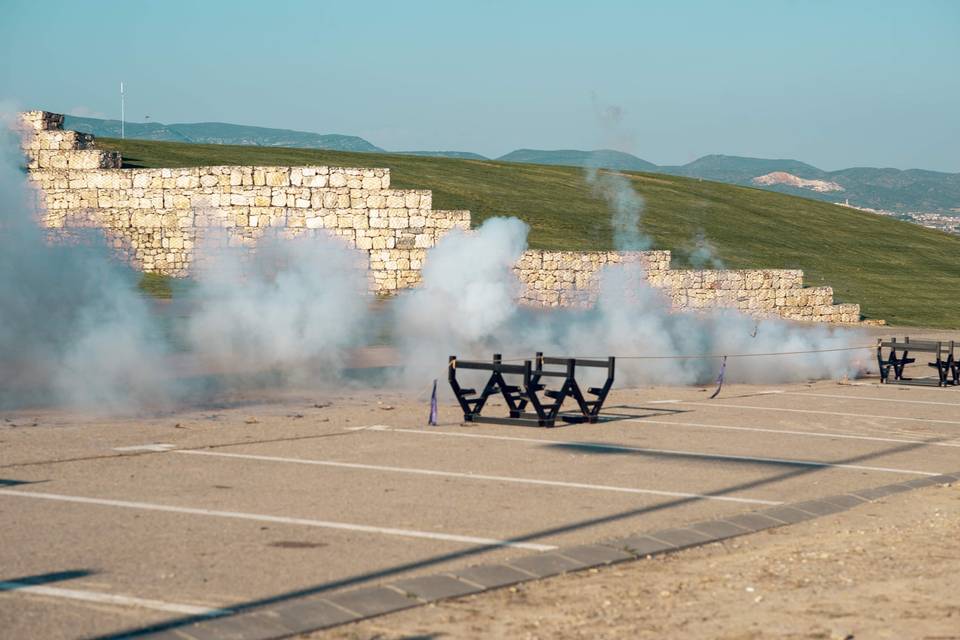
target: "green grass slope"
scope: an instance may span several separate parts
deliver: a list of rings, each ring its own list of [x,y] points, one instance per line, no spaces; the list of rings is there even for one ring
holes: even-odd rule
[[[654,248],[673,250],[675,267],[687,266],[695,238],[702,232],[715,246],[726,268],[803,268],[807,286],[832,285],[838,301],[860,303],[866,318],[884,318],[893,324],[953,328],[960,326],[960,238],[896,220],[812,200],[762,190],[661,174],[629,173],[629,177],[646,202],[642,228],[653,238]],[[575,250],[599,250],[612,248],[612,235],[607,204],[592,193],[579,168],[387,154],[100,139],[100,147],[121,151],[127,166],[174,167],[209,165],[320,165],[391,168],[393,187],[432,189],[434,209],[471,209],[475,225],[491,216],[516,215],[531,225],[530,247]]]

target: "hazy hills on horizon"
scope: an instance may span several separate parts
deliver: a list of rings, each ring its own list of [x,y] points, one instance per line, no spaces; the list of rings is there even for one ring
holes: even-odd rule
[[[771,190],[831,202],[848,200],[852,205],[899,212],[936,212],[960,215],[960,174],[923,170],[861,167],[827,171],[797,160],[755,158],[710,154],[683,165],[658,165],[626,152],[611,150],[552,150],[518,149],[497,158],[488,158],[478,153],[458,151],[387,151],[358,136],[317,133],[212,122],[171,124],[129,122],[124,124],[126,138],[177,142],[319,149],[361,152],[374,152],[548,165],[561,165],[677,175]],[[120,121],[66,115],[64,128],[89,133],[102,137],[120,138]],[[831,186],[827,190],[821,191],[805,187],[810,181]],[[756,181],[775,173],[774,180]],[[781,179],[779,171],[791,179]]]
[[[357,136],[334,134],[325,134],[214,122],[167,124],[157,122],[143,123],[125,122],[123,129],[126,137],[136,139],[207,144],[222,144],[296,148],[309,148],[369,152],[383,152],[384,150]],[[99,137],[121,137],[121,121],[65,115],[63,128],[89,133]]]

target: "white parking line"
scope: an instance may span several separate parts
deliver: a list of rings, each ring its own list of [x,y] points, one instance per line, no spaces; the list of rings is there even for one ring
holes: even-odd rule
[[[730,405],[717,402],[713,403],[708,403],[688,401],[682,401],[676,404],[717,408],[742,409],[752,410],[775,411],[797,413],[825,415],[848,417],[910,421],[943,424],[960,425],[960,421],[956,421],[922,418],[892,416],[886,415],[871,415],[867,414],[824,411],[803,409],[796,409],[747,405]]]
[[[861,397],[844,395],[796,392],[784,392],[788,395],[811,397],[818,397],[851,400],[856,400],[886,402],[904,403],[909,404],[919,404],[943,406],[950,406],[960,408],[960,403],[940,402],[934,401],[914,400],[895,398]]]
[[[567,441],[486,434],[460,433],[444,431],[392,428],[377,430],[378,432],[459,437],[524,442],[534,443],[544,445],[580,447],[629,452],[661,454],[721,460],[755,462],[829,468],[837,468],[911,475],[934,476],[941,475],[941,473],[916,470],[803,460],[747,456],[637,447],[582,441]]]
[[[450,477],[512,483],[628,493],[657,495],[662,496],[726,501],[742,503],[770,505],[784,504],[779,501],[730,497],[701,494],[582,483],[479,474],[399,467],[282,457],[193,450],[181,450],[177,453],[276,462],[323,466],[433,476]]]
[[[111,450],[122,452],[163,452],[175,448],[175,444],[155,443],[153,444],[137,445],[133,446],[115,447]]]
[[[681,422],[636,418],[622,421],[646,424],[659,425],[682,426],[723,430],[769,433],[816,437],[821,437],[909,444],[918,444],[926,446],[935,446],[960,448],[960,442],[931,442],[920,440],[903,439],[824,432],[814,432],[769,428],[720,425],[686,422]]]
[[[0,582],[0,591],[12,591],[61,598],[150,609],[161,611],[184,614],[214,617],[231,614],[231,610],[165,602],[156,600],[85,590],[69,589],[39,585],[26,582],[17,582]]]
[[[9,496],[134,509],[257,521],[353,531],[394,536],[447,541],[488,546],[513,547],[540,551],[555,550],[557,546],[469,536],[337,522],[249,513],[174,506],[150,503],[96,498],[57,494],[0,489],[0,494]]]

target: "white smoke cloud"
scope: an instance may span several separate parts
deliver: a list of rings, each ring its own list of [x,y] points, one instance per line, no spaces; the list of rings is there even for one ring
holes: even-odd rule
[[[723,262],[718,256],[718,249],[714,244],[706,235],[703,229],[699,228],[685,248],[690,266],[696,269],[707,268],[716,270],[720,270],[726,268]]]
[[[342,372],[346,351],[366,337],[369,296],[365,256],[323,232],[294,239],[268,236],[260,241],[255,255],[243,250],[216,251],[204,245],[197,250],[197,258],[208,267],[200,270],[186,302],[187,318],[165,318],[137,289],[139,274],[118,261],[98,230],[71,230],[71,241],[50,243],[40,226],[35,194],[29,186],[19,144],[17,111],[5,108],[0,173],[0,323],[0,407],[52,404],[109,412],[168,408],[183,398],[249,382],[249,377],[271,371],[267,384],[321,384]],[[212,374],[216,381],[210,389],[210,377],[177,379],[196,372]]]
[[[443,369],[448,354],[480,353],[488,347],[495,348],[499,332],[511,324],[518,310],[516,299],[522,287],[511,269],[526,249],[527,224],[515,218],[490,218],[473,232],[455,230],[445,236],[429,253],[423,268],[423,282],[418,288],[401,294],[393,303],[392,323],[395,337],[408,373],[416,378]]]
[[[319,232],[290,238],[275,234],[261,238],[254,255],[241,248],[214,249],[208,244],[200,248],[202,266],[197,276],[197,286],[191,295],[198,303],[187,321],[186,339],[190,351],[197,360],[217,371],[244,373],[277,370],[285,381],[313,384],[336,376],[342,367],[347,349],[358,345],[367,330],[367,315],[370,302],[365,255],[347,246],[342,239]]]
[[[19,145],[17,112],[8,106],[0,110],[0,266],[0,300],[4,300],[0,316],[0,406],[22,406],[28,403],[53,401],[106,411],[161,404],[169,397],[155,365],[162,355],[147,305],[136,292],[136,274],[112,260],[101,236],[94,232],[77,236],[72,244],[49,245],[37,223],[36,198],[28,186]]]
[[[601,274],[598,304],[593,309],[566,322],[554,324],[554,348],[573,348],[576,355],[619,356],[618,377],[622,383],[631,386],[645,384],[702,384],[716,376],[720,359],[695,357],[702,354],[717,356],[835,349],[863,343],[856,331],[788,322],[778,318],[757,319],[730,309],[714,309],[703,312],[680,312],[672,310],[668,298],[660,291],[648,285],[641,267],[636,264],[609,265]],[[733,382],[762,383],[791,382],[823,378],[838,378],[857,373],[859,354],[840,351],[775,357],[734,358],[728,363],[726,380]],[[695,356],[675,359],[630,359],[636,356]]]
[[[649,249],[653,243],[651,238],[641,231],[641,219],[645,205],[644,199],[634,188],[631,180],[623,174],[604,170],[594,166],[586,166],[585,177],[593,193],[606,201],[610,209],[614,249],[621,251],[636,251]]]
[[[590,309],[534,309],[518,305],[515,294],[522,287],[511,268],[526,246],[527,226],[516,219],[489,219],[475,233],[446,236],[428,256],[422,286],[398,299],[395,328],[410,384],[420,389],[445,372],[445,355],[488,360],[495,351],[510,357],[532,358],[536,350],[558,356],[585,357],[617,356],[617,387],[656,384],[703,384],[717,375],[719,358],[666,358],[662,356],[734,355],[845,348],[862,341],[856,331],[818,325],[805,325],[772,318],[759,320],[732,310],[720,309],[704,312],[675,312],[663,292],[650,286],[641,267],[634,262],[609,266],[600,273],[598,302]],[[856,375],[862,353],[840,351],[791,356],[734,358],[727,366],[728,382],[776,383]],[[659,356],[647,360],[635,356]]]
[[[645,207],[645,202],[642,196],[636,191],[630,178],[622,173],[603,169],[600,164],[601,158],[590,156],[584,168],[586,182],[594,195],[603,198],[610,209],[614,249],[621,251],[637,251],[649,249],[654,245],[652,239],[642,231],[641,222]],[[592,98],[595,114],[604,138],[604,144],[619,150],[630,151],[636,144],[635,136],[626,129],[623,124],[624,113],[620,106],[601,103],[595,94]]]

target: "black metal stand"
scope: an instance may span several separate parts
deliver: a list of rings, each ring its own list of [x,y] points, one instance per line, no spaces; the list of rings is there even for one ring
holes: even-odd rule
[[[524,360],[522,365],[503,363],[501,354],[494,354],[491,362],[457,360],[456,356],[450,356],[448,372],[449,383],[464,413],[464,421],[533,426],[554,427],[558,419],[568,423],[598,423],[600,411],[614,381],[615,359],[599,360],[547,357],[538,351],[533,368],[530,360]],[[586,400],[576,379],[577,367],[602,367],[608,371],[603,387],[587,389],[593,399]],[[475,389],[461,387],[457,378],[457,369],[491,371],[490,376],[482,391],[478,395]],[[508,417],[489,417],[481,415],[488,399],[498,393],[503,397],[509,412]],[[575,401],[578,411],[562,412],[563,403],[569,397]],[[553,378],[562,380],[558,389],[548,389],[544,381]],[[509,384],[504,376],[516,376],[520,378],[517,384]]]
[[[922,380],[904,377],[904,370],[907,365],[916,362],[916,358],[909,357],[910,351],[934,354],[935,360],[927,365],[937,370],[938,377],[936,383],[928,380],[928,384],[935,384],[940,387],[960,385],[960,364],[957,360],[955,342],[925,341],[912,341],[907,336],[902,343],[895,338],[885,341],[878,341],[877,354],[881,383],[892,384],[903,383],[922,384]],[[885,358],[883,352],[885,348],[890,350]],[[893,380],[889,379],[892,370]]]

